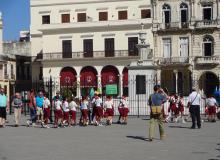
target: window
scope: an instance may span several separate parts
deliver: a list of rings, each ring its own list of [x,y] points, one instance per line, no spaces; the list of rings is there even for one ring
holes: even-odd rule
[[[180,40],[180,57],[188,57],[189,55],[189,47],[188,38],[186,37],[181,37]]]
[[[11,79],[14,79],[14,67],[12,63],[11,66]]]
[[[105,57],[113,57],[114,55],[115,48],[114,47],[114,38],[106,38],[105,41]]]
[[[128,37],[128,52],[129,56],[137,56],[138,54],[138,50],[136,46],[138,43],[138,37]]]
[[[145,9],[141,10],[141,17],[142,19],[147,18],[151,18],[151,10],[149,9]]]
[[[62,23],[69,23],[70,21],[70,14],[63,14],[62,13],[61,18]]]
[[[203,39],[203,55],[206,56],[211,56],[215,53],[213,53],[214,49],[213,43],[214,41],[212,37],[210,36],[205,36]]]
[[[42,18],[42,24],[50,24],[50,15],[43,15]]]
[[[171,39],[169,38],[164,38],[163,41],[163,57],[166,58],[171,58]]]
[[[107,21],[108,19],[108,12],[99,12],[99,21]]]
[[[84,57],[93,57],[93,39],[84,39],[83,42],[84,47],[83,45],[84,48]]]
[[[62,54],[63,58],[72,58],[72,41],[70,40],[63,40],[62,43]]]
[[[78,13],[77,16],[77,21],[80,22],[86,22],[86,13]]]
[[[203,20],[208,21],[212,20],[212,6],[210,5],[204,5],[203,8]]]
[[[119,20],[123,20],[127,19],[127,11],[118,11],[118,18]]]
[[[163,21],[165,24],[165,26],[166,28],[170,26],[171,18],[171,10],[169,5],[168,4],[164,4],[163,7],[163,13],[162,11],[163,15],[162,18],[163,16]]]
[[[187,4],[183,3],[180,5],[180,13],[181,19],[180,17],[181,21],[181,26],[185,28],[188,27],[188,23],[187,25],[188,19],[188,8]]]

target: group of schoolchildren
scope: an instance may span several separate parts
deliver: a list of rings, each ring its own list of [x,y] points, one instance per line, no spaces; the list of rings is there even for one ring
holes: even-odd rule
[[[68,126],[73,126],[77,125],[76,115],[77,113],[77,109],[79,109],[81,113],[79,121],[79,125],[84,126],[90,125],[101,126],[104,124],[111,126],[114,114],[114,108],[113,101],[111,96],[106,96],[105,102],[103,103],[101,96],[98,92],[95,92],[95,95],[89,99],[89,96],[82,97],[81,99],[77,99],[73,97],[70,99],[65,98],[67,97],[62,97],[58,91],[52,101],[52,105],[47,95],[42,92],[38,92],[40,93],[33,99],[35,105],[37,118],[36,122],[41,124],[42,128],[50,128],[48,124],[49,121],[52,121],[50,113],[51,105],[54,109],[54,128],[58,128]],[[117,123],[123,124],[127,124],[127,119],[129,111],[128,106],[128,102],[125,96],[123,96],[120,101],[118,108],[118,111],[120,115]],[[28,121],[28,126],[33,123],[33,119],[32,122]]]
[[[166,115],[164,109],[163,112],[164,121],[167,122],[179,122],[180,119],[182,123],[186,123],[186,119],[187,121],[190,117],[185,118],[184,115],[184,101],[183,96],[179,96],[178,94],[171,94],[168,98],[168,104],[169,102],[168,109],[168,115]],[[205,116],[207,116],[207,120],[210,122],[216,122],[216,117],[218,110],[220,110],[218,107],[219,105],[217,101],[216,100],[212,94],[209,98],[205,98],[206,100],[205,112]],[[187,115],[190,116],[190,115],[191,114]],[[187,106],[186,107],[187,109]]]

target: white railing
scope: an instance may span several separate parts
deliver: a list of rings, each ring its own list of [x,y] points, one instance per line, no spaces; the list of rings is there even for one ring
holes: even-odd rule
[[[196,63],[199,64],[220,64],[220,57],[218,56],[204,56],[202,57],[196,57]]]
[[[167,58],[159,58],[155,59],[158,60],[159,64],[162,65],[178,64],[182,64],[189,63],[189,57],[171,57]]]
[[[200,21],[196,21],[195,25],[196,25],[197,28],[208,27],[217,27],[218,21],[216,20],[202,20]]]

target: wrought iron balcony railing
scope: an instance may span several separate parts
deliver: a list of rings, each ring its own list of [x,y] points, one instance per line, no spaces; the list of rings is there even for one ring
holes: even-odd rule
[[[220,64],[220,56],[198,56],[196,57],[195,58],[195,63],[198,64],[202,64],[200,65],[205,64],[210,64],[215,65]]]
[[[80,52],[65,53],[61,52],[45,53],[43,53],[43,60],[48,60],[63,59],[70,58],[74,59],[89,58],[96,58],[113,57],[130,57],[135,56],[135,57],[139,56],[136,54],[132,54],[127,50],[116,50],[114,51],[108,52],[102,51]]]
[[[171,57],[167,58],[158,58],[157,61],[159,65],[168,65],[183,64],[189,64],[189,57]]]
[[[204,28],[204,27],[208,28],[213,27],[217,27],[218,23],[218,21],[216,20],[199,20],[201,21],[196,21],[195,23],[195,27],[198,28]]]

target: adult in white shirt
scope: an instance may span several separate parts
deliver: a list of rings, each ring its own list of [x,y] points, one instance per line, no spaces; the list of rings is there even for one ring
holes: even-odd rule
[[[212,95],[207,99],[207,103],[206,104],[208,108],[208,121],[212,122],[216,122],[216,108],[218,105],[216,100]]]
[[[189,96],[188,98],[188,102],[190,105],[189,111],[191,115],[192,120],[192,124],[191,129],[195,129],[196,125],[195,121],[196,122],[197,120],[197,125],[199,129],[201,128],[201,124],[200,109],[201,95],[197,92],[195,88],[194,89],[193,87],[192,92]]]
[[[73,97],[70,103],[69,102],[69,106],[70,112],[69,110],[70,118],[70,123],[72,126],[76,125],[76,109],[78,106],[76,103],[74,98]]]

